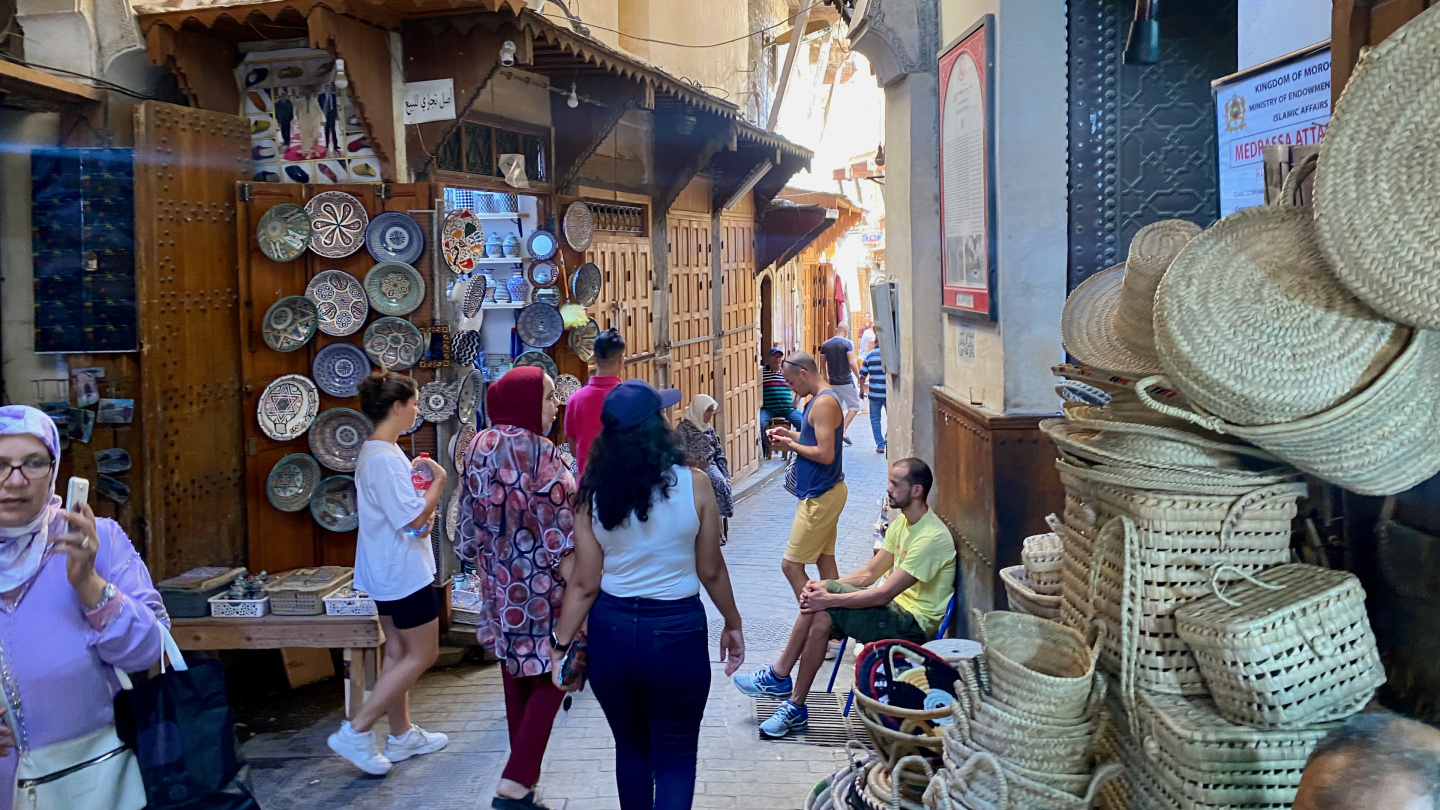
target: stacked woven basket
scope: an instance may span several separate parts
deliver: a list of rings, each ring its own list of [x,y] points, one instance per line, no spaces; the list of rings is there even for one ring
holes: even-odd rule
[[[1052,532],[1025,538],[1022,547],[1022,565],[1008,567],[1001,570],[1000,575],[1006,589],[1010,610],[1047,619],[1059,619],[1061,606],[1062,544],[1057,534]],[[1055,525],[1059,526],[1059,519],[1052,515],[1048,519]]]

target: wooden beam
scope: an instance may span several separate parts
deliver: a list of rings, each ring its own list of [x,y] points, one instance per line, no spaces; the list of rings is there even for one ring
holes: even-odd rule
[[[777,90],[769,112],[766,129],[773,131],[778,121],[778,117],[794,64],[798,50],[804,39],[803,34],[799,36],[792,36],[788,46],[783,70],[781,74]],[[810,15],[810,6],[806,5],[799,13],[791,30],[795,32],[804,32]]]
[[[192,106],[233,115],[241,110],[240,92],[235,80],[234,69],[238,61],[238,52],[234,43],[190,31],[179,31],[158,23],[147,31],[146,36],[149,58],[152,65],[169,68],[175,75],[180,87]]]
[[[689,183],[730,141],[730,123],[726,118],[686,106],[678,111],[655,112],[654,143],[655,185],[651,190],[656,216],[663,216]],[[693,128],[689,134],[681,134],[680,129],[688,125]],[[693,125],[686,121],[687,116],[695,118]]]
[[[99,103],[103,98],[103,92],[98,89],[60,78],[51,74],[0,59],[0,95],[5,95],[7,105],[14,106],[14,102],[37,102],[48,105],[85,105]]]
[[[367,140],[380,161],[382,179],[396,183],[396,149],[392,76],[392,61],[387,33],[380,29],[336,13],[325,7],[316,7],[307,18],[310,47],[326,50],[338,59],[343,59],[349,83],[346,95],[353,104]]]

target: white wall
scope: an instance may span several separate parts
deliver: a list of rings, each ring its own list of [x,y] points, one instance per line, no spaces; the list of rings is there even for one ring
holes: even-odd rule
[[[1331,0],[1238,0],[1238,61],[1240,71],[1329,39],[1331,35]]]

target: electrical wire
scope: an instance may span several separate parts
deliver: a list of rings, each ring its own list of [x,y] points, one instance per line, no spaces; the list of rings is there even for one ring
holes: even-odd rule
[[[33,63],[4,54],[0,54],[0,59],[32,69],[69,76],[93,82],[98,88],[112,91],[141,100],[159,100],[156,96],[139,92],[119,84],[83,73]]]
[[[587,22],[582,23],[587,27],[614,33],[632,40],[636,41],[682,48],[699,49],[705,49],[719,47],[748,39],[786,25],[790,23],[800,14],[826,4],[823,0],[816,2],[781,21],[749,33],[742,36],[716,43],[704,44],[694,44],[680,43],[663,40],[640,37],[626,32]]]

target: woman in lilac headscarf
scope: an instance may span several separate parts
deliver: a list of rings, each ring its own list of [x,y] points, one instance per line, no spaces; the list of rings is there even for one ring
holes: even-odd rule
[[[83,738],[101,739],[114,722],[112,699],[119,687],[114,670],[144,671],[159,661],[162,641],[156,624],[169,621],[147,569],[125,534],[113,520],[96,518],[87,503],[79,513],[66,513],[55,491],[59,458],[59,436],[53,421],[41,411],[25,406],[0,406],[0,578],[0,707],[6,707],[0,738],[0,810],[12,808],[17,762],[16,749],[32,751]]]

